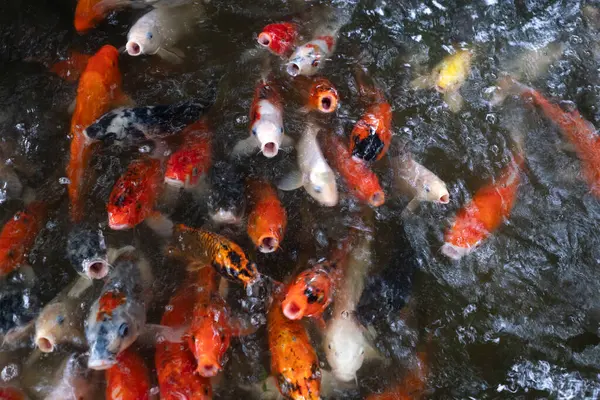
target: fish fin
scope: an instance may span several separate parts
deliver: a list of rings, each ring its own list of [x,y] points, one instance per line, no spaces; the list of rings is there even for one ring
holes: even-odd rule
[[[35,331],[35,319],[25,325],[13,328],[8,331],[2,338],[2,342],[0,346],[1,349],[6,350],[12,349],[17,347],[22,342],[29,339],[33,335]]]
[[[413,90],[418,90],[431,88],[433,86],[431,77],[428,75],[424,75],[426,76],[420,76],[416,78],[410,82],[410,85]]]
[[[294,146],[295,142],[290,136],[286,135],[284,135],[282,139],[282,142],[281,147],[290,147]]]
[[[37,282],[37,277],[34,270],[33,269],[30,264],[24,264],[20,266],[19,271],[23,277],[23,281],[27,287],[31,287],[30,288],[35,286]]]
[[[245,156],[254,153],[259,146],[257,141],[254,136],[250,136],[246,138],[239,141],[234,147],[231,154],[233,156]]]
[[[67,110],[69,114],[71,114],[72,115],[75,111],[76,106],[77,102],[77,98],[74,98],[69,105]]]
[[[171,237],[173,232],[174,224],[170,218],[163,214],[159,212],[153,212],[144,222],[158,235],[165,238]]]
[[[128,245],[117,249],[113,248],[109,248],[107,251],[107,259],[109,263],[110,264],[111,264],[121,255],[127,252],[130,252],[135,251],[135,247]]]
[[[298,110],[299,113],[304,114],[308,114],[312,111],[310,107],[306,106],[304,106],[299,109]]]
[[[119,90],[115,95],[112,101],[112,106],[116,108],[127,107],[134,107],[136,103],[133,100],[130,96]]]
[[[315,324],[317,328],[320,332],[325,332],[326,327],[326,323],[322,315],[313,318]]]
[[[420,200],[419,199],[415,197],[407,204],[405,208],[402,212],[401,216],[404,217],[408,216],[408,214],[413,213],[416,211],[420,204]]]
[[[175,328],[173,327],[156,324],[146,324],[143,334],[144,337],[142,341],[148,343],[152,344],[159,343],[163,341],[167,341],[173,343],[181,343],[185,341],[185,333],[189,330],[189,326],[187,325]]]
[[[495,106],[501,105],[505,99],[509,96],[519,95],[530,88],[524,85],[515,79],[510,75],[505,73],[498,81],[493,95],[490,101],[490,105]]]
[[[460,111],[462,107],[463,103],[463,99],[461,95],[458,90],[453,90],[455,91],[450,91],[445,93],[444,96],[444,100],[448,106],[450,110],[454,113],[456,113]]]
[[[86,290],[92,286],[93,282],[92,280],[85,276],[80,276],[75,283],[70,289],[66,297],[73,298],[79,298]]]
[[[168,185],[164,185],[164,188],[160,196],[159,200],[159,204],[163,205],[166,209],[171,210],[176,206],[180,196],[181,192],[181,188],[173,186],[166,184]]]
[[[175,64],[179,64],[183,63],[184,57],[183,52],[175,48],[165,49],[167,48],[159,48],[159,49],[156,54],[163,59],[171,63]]]
[[[277,187],[282,190],[287,191],[296,190],[304,185],[304,177],[302,173],[298,170],[294,170],[286,175],[278,182]]]
[[[42,355],[43,354],[41,350],[36,346],[35,348],[28,357],[23,364],[23,367],[29,367],[36,363]]]
[[[29,187],[27,187],[23,190],[22,199],[24,204],[27,205],[31,203],[36,200],[36,192],[33,188]]]
[[[562,142],[558,144],[558,148],[564,152],[571,153],[575,153],[577,152],[577,148],[576,147],[573,143],[569,142]]]
[[[102,0],[93,6],[93,11],[98,13],[104,15],[111,11],[126,7],[137,8],[144,8],[157,2],[161,0]]]

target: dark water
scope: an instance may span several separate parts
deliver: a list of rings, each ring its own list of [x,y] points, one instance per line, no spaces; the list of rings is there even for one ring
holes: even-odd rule
[[[575,154],[564,149],[561,133],[540,114],[514,101],[492,109],[488,94],[507,60],[517,60],[520,52],[559,41],[565,45],[563,55],[530,84],[550,97],[573,102],[583,115],[597,127],[600,122],[599,31],[581,13],[586,1],[480,0],[471,2],[449,1],[340,1],[332,1],[330,7],[346,10],[351,19],[341,30],[337,50],[321,71],[338,87],[342,104],[336,115],[323,120],[333,128],[343,127],[348,133],[362,111],[352,76],[358,60],[384,90],[394,109],[394,134],[405,139],[416,158],[448,183],[452,201],[446,206],[423,204],[416,214],[403,219],[399,214],[409,199],[394,195],[387,159],[375,165],[389,200],[376,210],[374,266],[359,308],[360,319],[378,330],[377,347],[387,362],[373,361],[358,371],[358,386],[332,398],[360,399],[398,382],[412,364],[415,349],[427,349],[429,362],[428,399],[594,399],[600,397],[600,233],[600,204],[578,177],[581,168]],[[0,8],[0,130],[3,140],[13,141],[37,171],[26,183],[35,188],[65,166],[68,156],[69,107],[77,87],[47,72],[47,66],[72,49],[92,53],[104,44],[125,45],[128,28],[144,12],[127,10],[114,14],[86,36],[76,34],[72,26],[74,6],[71,1],[3,1]],[[125,90],[140,105],[169,103],[217,92],[217,102],[209,114],[215,130],[215,159],[224,158],[238,139],[247,137],[248,112],[262,62],[242,56],[255,47],[255,37],[265,24],[292,17],[299,22],[314,20],[331,2],[280,1],[232,2],[213,0],[209,7],[211,19],[185,46],[186,62],[175,67],[155,57],[120,57]],[[455,263],[438,252],[452,217],[479,187],[495,177],[510,158],[510,131],[516,127],[525,134],[527,166],[510,219],[474,253]],[[283,281],[297,266],[326,255],[328,241],[337,239],[359,205],[346,195],[335,209],[320,208],[303,190],[280,194],[290,219],[282,251],[269,255],[251,254],[263,272]],[[64,246],[69,229],[66,200],[44,227],[29,258],[40,280],[31,293],[30,309],[45,303],[76,276],[64,257]],[[433,67],[457,43],[469,43],[476,52],[470,76],[461,91],[466,103],[460,113],[452,114],[433,90],[414,91],[408,87],[417,72]],[[248,396],[235,385],[254,383],[268,375],[269,367],[265,328],[253,335],[233,342],[221,385],[215,387],[215,398],[234,399]],[[105,232],[111,246],[138,245],[152,258],[157,276],[167,276],[149,319],[155,323],[183,273],[182,266],[166,261],[159,253],[160,241],[144,226],[129,232]],[[89,203],[89,221],[106,228],[105,204],[113,184],[134,155],[117,149],[106,149],[92,162],[97,176]],[[277,179],[296,161],[292,152],[272,160],[257,156],[246,160],[244,166],[252,174]],[[172,218],[199,227],[207,220],[203,206],[184,196]],[[287,133],[298,139],[306,116],[296,111],[302,104],[287,102],[284,119]],[[246,249],[252,248],[243,228],[224,231]],[[18,200],[2,204],[2,220],[7,220],[22,206]],[[0,377],[9,381],[16,363],[11,356]],[[327,368],[318,333],[312,336],[324,368]],[[271,58],[276,75],[283,71],[279,59]],[[145,350],[152,369],[152,350]],[[33,310],[20,311],[26,320]],[[281,74],[285,92],[289,86]]]

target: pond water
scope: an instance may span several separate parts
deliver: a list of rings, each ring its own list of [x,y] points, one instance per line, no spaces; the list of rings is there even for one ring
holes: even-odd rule
[[[234,144],[248,136],[249,114],[256,84],[263,74],[265,57],[284,99],[284,131],[298,142],[309,118],[284,67],[286,62],[258,47],[256,38],[266,24],[282,21],[297,22],[306,42],[325,15],[340,22],[335,51],[318,71],[336,86],[341,100],[337,112],[316,117],[330,131],[348,135],[365,110],[355,79],[356,65],[363,66],[393,108],[392,133],[418,160],[446,183],[451,198],[448,205],[423,202],[413,213],[402,213],[410,199],[395,188],[389,156],[372,164],[387,196],[384,205],[373,209],[371,263],[356,315],[372,334],[378,357],[366,361],[353,383],[339,387],[322,398],[363,399],[397,385],[415,369],[417,353],[426,354],[426,389],[400,398],[462,399],[600,399],[600,231],[600,203],[582,178],[582,164],[557,126],[536,108],[515,97],[495,107],[490,101],[502,72],[521,73],[518,78],[567,110],[577,109],[590,124],[600,125],[600,10],[600,3],[569,0],[492,0],[460,1],[340,0],[332,1],[276,0],[238,1],[210,0],[204,25],[177,46],[186,54],[182,64],[172,64],[156,56],[119,56],[124,91],[138,106],[169,104],[189,99],[216,99],[207,116],[214,129],[212,162],[228,160]],[[151,8],[116,10],[87,34],[79,35],[73,27],[74,1],[4,0],[0,6],[0,129],[2,141],[11,145],[7,158],[22,157],[32,172],[20,180],[35,190],[51,179],[66,184],[64,171],[69,158],[70,105],[76,96],[78,86],[51,73],[48,67],[74,50],[91,55],[103,45],[125,46],[130,26]],[[183,193],[169,209],[173,222],[207,228],[235,240],[257,264],[261,274],[286,283],[294,274],[328,255],[329,244],[341,240],[366,207],[351,196],[338,176],[340,202],[334,207],[323,207],[302,189],[278,193],[289,219],[281,250],[267,254],[258,253],[246,233],[245,224],[216,227],[209,222],[205,198]],[[105,209],[115,181],[139,153],[119,146],[104,146],[92,159],[91,189],[86,200],[86,224],[101,229],[110,248],[134,245],[149,258],[156,279],[147,321],[158,325],[169,299],[184,279],[185,265],[164,255],[164,241],[144,224],[123,232],[109,229]],[[40,309],[78,276],[66,257],[66,240],[74,227],[69,218],[69,200],[66,196],[52,209],[26,258],[36,276],[33,287],[21,282],[23,276],[6,277],[0,288],[0,320],[3,333],[34,320]],[[524,138],[525,163],[511,216],[474,251],[456,262],[439,251],[455,216],[480,188],[497,178],[511,161],[515,132]],[[261,398],[259,393],[245,390],[270,375],[269,348],[264,307],[252,308],[256,333],[233,339],[222,374],[212,383],[214,399]],[[442,95],[433,89],[413,90],[410,81],[427,73],[458,46],[470,48],[473,54],[471,67],[460,92],[464,100],[460,112],[451,112]],[[33,340],[28,336],[0,353],[1,384],[23,388],[31,398],[45,398],[36,377],[56,370],[41,361],[24,362],[34,350]],[[277,182],[296,165],[296,151],[285,149],[272,160],[255,153],[235,161],[241,174]],[[152,344],[136,342],[135,349],[144,355],[151,377],[151,397],[159,392]],[[322,371],[329,369],[318,325],[305,320]],[[248,310],[242,286],[231,283],[227,299],[233,308]],[[23,206],[23,198],[1,201],[1,221],[9,221]],[[87,398],[104,398],[105,384],[101,373]],[[547,62],[530,54],[559,46],[561,51]],[[50,356],[61,359],[74,350],[65,346]]]

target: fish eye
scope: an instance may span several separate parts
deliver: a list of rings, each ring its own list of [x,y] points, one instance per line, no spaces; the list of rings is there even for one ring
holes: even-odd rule
[[[317,193],[321,193],[322,191],[322,186],[317,185],[313,185],[313,190]]]
[[[428,185],[424,185],[424,189],[428,194],[431,190],[430,187]]]
[[[151,39],[153,38],[153,34],[151,32],[147,32],[146,37],[146,38],[150,40]]]
[[[252,134],[256,136],[257,134],[257,129],[255,128],[252,129]]]
[[[119,330],[118,329],[119,336],[123,338],[127,336],[129,332],[129,328],[127,323],[124,323],[120,325]]]
[[[330,345],[329,343],[328,347],[331,351],[332,346],[331,348],[331,343]]]
[[[320,63],[320,61],[318,60],[313,60],[312,65],[314,67],[318,67]]]
[[[283,127],[284,126],[280,127],[280,133],[283,133],[284,131]]]
[[[192,170],[192,176],[197,176],[198,174],[198,168],[196,167],[195,166]]]

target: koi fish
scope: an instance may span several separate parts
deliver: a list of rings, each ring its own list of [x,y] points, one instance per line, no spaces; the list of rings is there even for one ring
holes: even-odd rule
[[[152,281],[152,275],[148,261],[132,247],[126,247],[120,250],[120,254],[116,260],[99,297],[91,306],[85,329],[85,335],[90,348],[88,367],[92,369],[108,369],[117,363],[118,355],[130,346],[138,337],[146,325],[146,312],[149,299],[148,290]]]
[[[172,222],[165,216],[154,210],[155,203],[162,189],[163,175],[160,160],[148,157],[132,161],[127,170],[116,182],[110,195],[107,207],[109,225],[111,229],[118,230],[131,229],[144,221],[161,236],[169,236],[172,231]]]
[[[438,92],[443,94],[444,100],[452,112],[456,112],[460,111],[463,101],[459,91],[462,86],[470,74],[471,63],[473,55],[472,51],[468,49],[457,49],[454,53],[447,56],[438,64],[435,66],[429,76],[419,77],[411,82],[412,89],[420,89],[435,88]]]
[[[108,274],[109,270],[108,252],[102,230],[93,228],[87,225],[78,225],[68,235],[66,250],[68,260],[79,275],[87,277],[90,279],[102,279]]]
[[[325,77],[307,78],[301,79],[301,77],[297,77],[294,81],[295,86],[296,86],[305,98],[306,106],[301,110],[306,112],[315,111],[326,114],[335,112],[338,106],[339,100],[339,95],[334,85]]]
[[[137,352],[129,347],[118,355],[116,364],[106,370],[106,385],[105,398],[108,400],[146,400],[150,399],[150,391],[151,385],[149,373],[144,361]]]
[[[337,31],[327,30],[320,34],[316,35],[314,39],[296,48],[286,65],[286,70],[288,74],[294,77],[299,75],[310,76],[316,74],[325,59],[333,54],[335,48]]]
[[[286,212],[279,199],[276,191],[267,181],[249,181],[248,189],[251,211],[248,217],[247,232],[252,241],[262,253],[270,253],[276,251],[283,239],[287,223],[287,217]]]
[[[445,234],[445,242],[441,249],[442,253],[452,259],[457,260],[470,253],[505,221],[509,217],[515,202],[520,181],[520,176],[524,161],[521,148],[513,154],[511,162],[502,170],[498,178],[493,182],[477,190],[472,200],[459,211],[451,227]]]
[[[595,127],[580,114],[576,109],[569,111],[565,111],[558,105],[551,102],[539,92],[522,84],[507,76],[500,84],[500,88],[505,92],[519,94],[521,97],[530,101],[540,109],[545,116],[557,126],[566,139],[574,145],[575,151],[580,161],[584,179],[591,191],[596,197],[600,197],[600,142]]]
[[[368,204],[373,207],[378,207],[385,203],[385,195],[380,185],[377,175],[371,171],[364,161],[353,157],[340,138],[331,133],[325,137],[324,146],[326,156],[333,166],[341,176],[352,195],[362,202]]]
[[[298,36],[298,28],[295,24],[287,22],[280,23],[275,23],[265,26],[257,38],[259,44],[274,54],[282,57],[286,57],[290,55],[294,45]]]
[[[27,262],[28,253],[32,248],[38,234],[44,226],[48,212],[48,204],[43,201],[33,201],[22,210],[17,212],[11,219],[7,221],[0,232],[0,277],[4,277]]]
[[[368,395],[367,400],[417,400],[422,398],[426,387],[427,375],[427,371],[426,358],[424,353],[418,353],[418,364],[416,369],[407,373],[407,374],[398,385],[379,394]]]
[[[403,151],[397,148],[399,146],[392,146],[396,148],[390,150],[390,160],[395,179],[396,188],[412,197],[406,208],[409,211],[415,211],[419,204],[424,201],[442,204],[448,204],[450,200],[450,196],[445,183],[431,171],[416,161],[408,151]]]
[[[19,388],[12,386],[0,386],[0,399],[7,400],[27,400],[27,397],[25,393]]]
[[[130,102],[129,98],[123,93],[121,88],[122,80],[118,65],[118,50],[112,46],[106,45],[101,48],[89,61],[79,81],[75,110],[71,122],[71,139],[69,163],[67,167],[67,177],[69,181],[68,192],[71,205],[70,213],[72,222],[80,222],[83,217],[85,196],[89,181],[84,178],[93,153],[93,146],[90,146],[83,131],[100,116],[119,104]]]
[[[368,332],[358,321],[354,315],[364,287],[365,278],[372,265],[372,246],[373,238],[370,233],[365,233],[358,241],[357,245],[353,248],[347,266],[343,272],[343,276],[333,304],[332,318],[327,324],[324,337],[324,347],[327,359],[335,378],[343,382],[348,382],[356,379],[356,373],[361,367],[365,359],[374,356],[376,352],[368,339]]]
[[[364,82],[366,77],[366,70],[361,67],[356,67],[356,79],[362,101],[368,104],[365,113],[355,125],[350,136],[350,150],[353,156],[367,161],[380,160],[387,152],[391,143],[392,135],[391,125],[392,123],[392,110],[383,93],[380,89],[374,86],[370,87]]]
[[[126,108],[120,108],[106,113],[90,123],[83,133],[90,143],[101,141],[107,143],[114,143],[129,146],[155,142],[180,133],[189,125],[197,121],[209,106],[207,102],[185,101],[176,104]]]
[[[176,257],[185,259],[188,263],[188,270],[193,271],[202,268],[206,265],[210,265],[225,278],[232,281],[242,283],[245,287],[249,287],[258,280],[260,276],[255,264],[249,261],[243,251],[237,244],[223,236],[201,229],[191,228],[179,223],[174,229],[173,244],[169,246],[167,252]]]
[[[332,207],[336,205],[338,201],[338,191],[334,172],[328,164],[322,152],[317,140],[317,136],[320,130],[319,126],[312,121],[308,123],[305,131],[297,146],[299,171],[291,172],[282,179],[277,186],[282,190],[294,190],[303,186],[310,196],[325,206]]]
[[[96,6],[102,0],[78,0],[75,12],[74,25],[77,32],[81,34],[87,32],[93,28],[105,18],[107,12],[101,8]]]
[[[82,53],[72,50],[67,58],[52,65],[50,71],[67,81],[76,82],[83,72],[92,56],[87,54]]]
[[[285,316],[292,320],[298,320],[304,317],[311,317],[320,319],[323,313],[332,302],[337,288],[338,287],[347,263],[352,244],[352,240],[349,238],[342,242],[339,246],[333,249],[327,260],[319,263],[313,267],[300,273],[294,280],[287,285],[282,303],[282,309]]]
[[[83,288],[80,286],[82,277],[74,282],[63,290],[49,303],[44,307],[35,322],[35,330],[34,341],[38,349],[43,352],[47,353],[55,351],[58,346],[65,344],[71,344],[83,348],[86,344],[86,339],[83,330],[84,310],[87,310],[93,301],[93,290],[86,290],[91,286],[92,282],[86,279],[83,281],[87,283]]]
[[[299,400],[315,400],[320,398],[321,376],[317,354],[312,346],[308,335],[301,321],[287,319],[282,311],[281,297],[279,294],[273,302],[267,315],[268,340],[271,357],[271,374],[276,378],[279,390],[284,397]]]
[[[264,156],[268,158],[275,157],[278,153],[280,147],[293,144],[293,140],[284,134],[283,119],[283,108],[281,96],[276,88],[270,82],[265,79],[261,79],[256,88],[255,93],[250,112],[250,136],[238,142],[232,151],[233,155],[247,154],[251,153],[258,147]]]
[[[244,191],[244,183],[241,171],[233,164],[223,161],[218,161],[213,166],[209,174],[210,188],[209,194],[207,200],[208,213],[212,221],[221,224],[240,224],[245,211],[246,205]]]
[[[212,400],[212,389],[210,380],[196,373],[196,361],[186,342],[182,343],[175,343],[164,340],[156,345],[155,362],[160,390],[162,400],[179,400],[183,398],[191,400]],[[191,319],[196,297],[196,284],[190,281],[181,287],[171,299],[161,319],[161,325],[175,329],[182,326],[187,326],[191,323]]]
[[[179,150],[173,153],[168,160],[164,180],[166,184],[175,187],[187,189],[192,189],[198,187],[204,180],[208,174],[211,164],[211,143],[212,133],[206,121],[202,119],[197,122],[190,125],[182,131],[183,141]]]
[[[202,24],[206,12],[201,2],[188,2],[188,4],[180,4],[173,7],[171,3],[164,7],[157,3],[154,9],[145,14],[137,20],[131,28],[127,36],[126,52],[131,56],[148,55],[157,55],[163,59],[173,63],[182,63],[185,56],[181,50],[175,47],[181,39],[193,33],[196,27]]]

